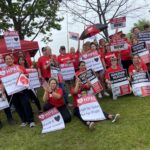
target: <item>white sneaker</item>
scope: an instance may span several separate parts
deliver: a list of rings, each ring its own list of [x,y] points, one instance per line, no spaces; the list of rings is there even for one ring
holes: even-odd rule
[[[115,114],[117,115],[113,116],[112,123],[113,123],[119,120],[120,116],[120,114]]]
[[[26,127],[27,125],[27,123],[23,122],[22,122],[20,126],[22,127]]]
[[[107,92],[105,91],[104,91],[104,95],[108,97],[111,95]]]
[[[95,129],[95,123],[94,122],[90,122],[89,127],[89,129]]]
[[[100,92],[98,95],[98,98],[102,98],[102,94]]]
[[[35,127],[35,123],[33,122],[31,122],[29,126],[31,127],[29,128],[31,128]]]
[[[117,100],[117,96],[113,95],[113,100]]]

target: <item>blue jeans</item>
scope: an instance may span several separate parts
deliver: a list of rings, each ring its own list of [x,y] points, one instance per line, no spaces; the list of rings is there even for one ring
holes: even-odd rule
[[[65,104],[68,104],[68,94],[65,89],[65,83],[59,83],[59,86],[63,91],[64,100]]]

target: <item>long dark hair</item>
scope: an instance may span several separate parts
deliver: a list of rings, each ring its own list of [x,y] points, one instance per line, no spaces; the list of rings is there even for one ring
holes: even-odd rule
[[[24,67],[27,68],[29,68],[29,66],[25,58],[21,56],[21,57],[18,58],[18,64],[20,65],[19,61],[21,60],[19,59],[23,59],[25,63],[24,62]]]

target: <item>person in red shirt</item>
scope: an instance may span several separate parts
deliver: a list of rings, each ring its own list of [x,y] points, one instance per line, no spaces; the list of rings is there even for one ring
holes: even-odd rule
[[[63,91],[62,89],[58,87],[58,83],[56,79],[54,78],[50,78],[48,82],[48,85],[45,87],[44,88],[45,92],[44,93],[43,100],[45,103],[43,107],[44,112],[45,111],[49,111],[48,110],[54,107],[56,107],[61,114],[64,120],[65,123],[66,121],[66,123],[71,121],[71,116],[69,111],[66,106],[64,102],[63,95]]]
[[[51,51],[51,48],[47,46],[48,47],[42,48],[43,56],[42,56],[38,59],[37,66],[39,74],[39,77],[42,78],[44,78],[47,82],[51,76],[50,66],[53,65],[55,65],[57,63],[57,59],[56,55],[53,55]]]
[[[61,64],[66,64],[74,62],[73,61],[70,53],[66,53],[66,49],[65,46],[61,46],[59,51],[60,53],[60,54],[57,58],[58,63]]]
[[[40,114],[42,111],[41,105],[39,100],[36,94],[35,93],[34,89],[28,89],[29,95],[33,103],[34,102],[35,103],[39,111]],[[23,57],[19,57],[18,60],[18,64],[25,68],[26,69],[30,68],[29,67],[28,63],[27,63],[25,58]]]
[[[74,115],[76,116],[85,124],[91,129],[95,126],[95,123],[93,122],[88,121],[84,121],[81,116],[77,103],[77,99],[79,99],[80,98],[88,95],[88,91],[90,90],[90,84],[86,85],[87,86],[83,85],[82,84],[79,78],[77,78],[76,81],[75,87],[72,88],[71,91],[73,97],[74,105]],[[111,122],[115,122],[119,119],[120,115],[121,114],[111,115],[113,114],[108,114],[105,112],[103,112],[105,117],[107,117],[105,118],[113,121]]]
[[[107,83],[107,87],[110,89],[111,89],[111,85],[112,81],[111,83],[109,74],[115,72],[123,70],[122,66],[121,68],[119,64],[118,66],[117,58],[115,57],[111,57],[111,68],[110,66],[107,70],[106,68],[105,75],[105,82]],[[113,99],[115,100],[118,98],[115,96],[113,96]]]
[[[105,48],[104,60],[106,65],[106,68],[109,68],[111,65],[111,59],[112,57],[116,57],[118,60],[119,61],[120,60],[119,55],[119,53],[117,52],[111,52],[110,46],[109,43],[106,43]]]
[[[22,122],[21,125],[23,127],[25,127],[27,124],[28,122],[30,125],[30,127],[34,127],[35,126],[33,113],[29,100],[29,96],[28,89],[27,91],[26,89],[22,91],[14,94],[10,96],[8,96],[8,100],[11,100],[12,98],[12,103],[13,103],[17,111]],[[27,74],[26,70],[22,66],[14,64],[13,57],[12,59],[11,55],[6,55],[5,58],[5,62],[7,66],[5,69],[7,70],[8,69],[12,69],[17,71],[23,74],[27,75]]]
[[[80,57],[79,53],[78,49],[75,53],[75,49],[76,48],[72,47],[70,49],[71,58],[72,58],[75,70],[76,71],[78,70],[79,60],[79,55]]]
[[[147,72],[148,70],[148,69],[145,63],[143,62],[142,61],[138,55],[134,55],[132,61],[133,59],[133,64],[131,65],[130,66],[128,70],[128,72],[130,76],[134,73],[144,71],[142,72]]]

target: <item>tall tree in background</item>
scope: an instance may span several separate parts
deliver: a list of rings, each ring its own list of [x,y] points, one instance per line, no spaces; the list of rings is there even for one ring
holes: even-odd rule
[[[140,15],[140,11],[148,7],[149,5],[148,0],[142,0],[141,0],[139,4],[139,1],[131,0],[63,0],[62,2],[65,8],[66,7],[69,13],[70,12],[74,17],[74,21],[83,23],[83,24],[87,25],[97,23],[99,22],[101,24],[109,24],[109,20],[116,17],[129,15],[130,16],[137,16]],[[108,39],[108,31],[107,29],[103,31],[103,33],[105,38]],[[143,1],[143,3],[141,2]],[[136,15],[135,14],[136,12]]]
[[[59,9],[60,1],[61,0],[0,0],[0,29],[7,30],[10,28],[12,28],[17,31],[18,31],[20,38],[20,39],[24,39],[26,37],[24,36],[31,37],[32,35],[33,41],[40,33],[45,34],[49,33],[50,34],[43,39],[43,40],[48,41],[50,40],[49,35],[51,35],[50,31],[51,29],[55,29],[60,30],[61,28],[59,22],[63,20],[63,18],[58,18],[57,13]]]

